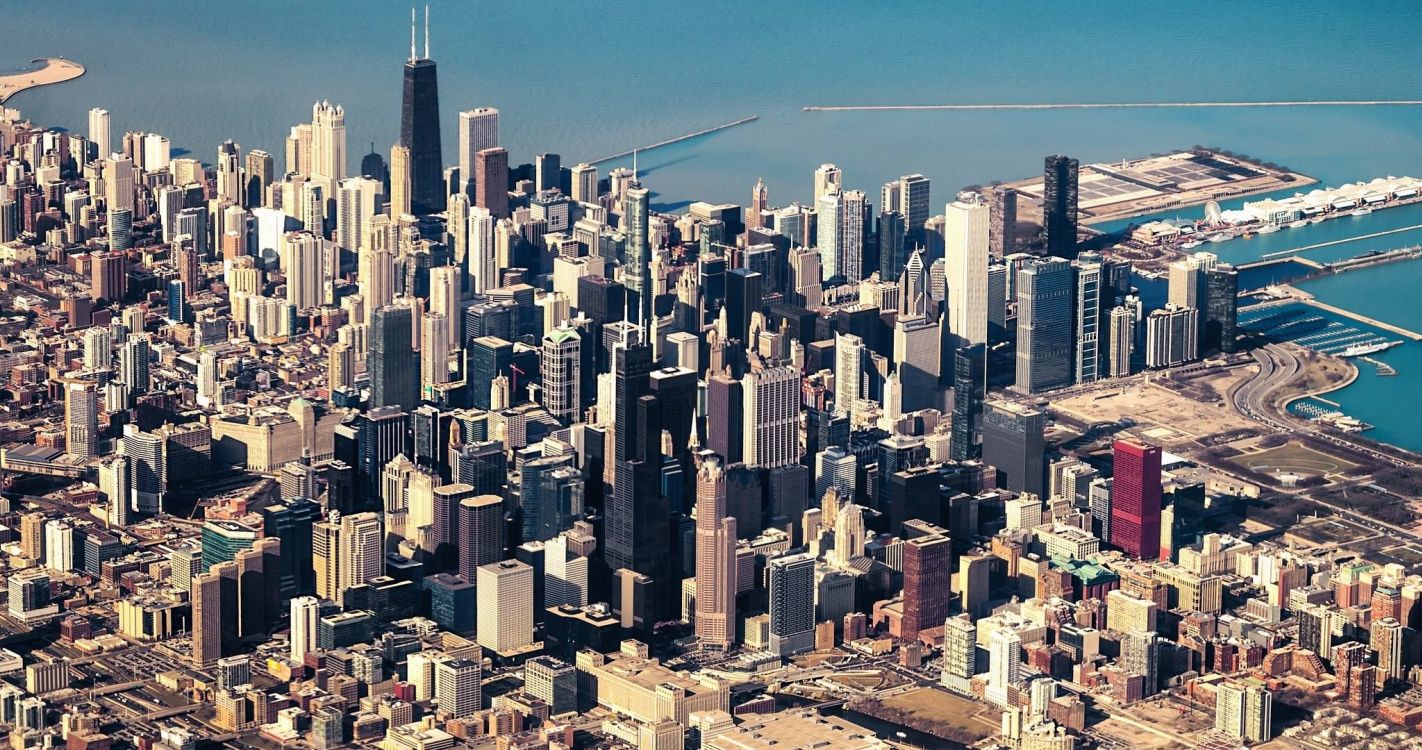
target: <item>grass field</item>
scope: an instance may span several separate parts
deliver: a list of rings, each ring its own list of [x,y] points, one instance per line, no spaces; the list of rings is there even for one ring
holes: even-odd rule
[[[986,705],[961,697],[940,689],[926,687],[882,698],[880,702],[887,708],[907,714],[917,721],[925,724],[936,725],[954,730],[954,737],[963,734],[973,736],[980,740],[994,734],[1000,727],[1000,713]]]
[[[1275,475],[1280,474],[1293,474],[1313,476],[1321,476],[1344,472],[1356,468],[1357,465],[1340,458],[1315,450],[1297,442],[1291,442],[1281,446],[1244,454],[1231,458],[1230,462],[1247,470],[1255,472]]]

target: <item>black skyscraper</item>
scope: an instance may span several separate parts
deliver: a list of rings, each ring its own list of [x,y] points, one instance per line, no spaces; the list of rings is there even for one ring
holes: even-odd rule
[[[371,407],[393,406],[404,411],[413,410],[419,403],[419,371],[418,358],[413,351],[413,325],[411,308],[404,305],[387,305],[375,310],[370,335],[369,365],[371,373]]]
[[[1206,291],[1204,334],[1201,351],[1217,350],[1226,353],[1234,353],[1236,346],[1238,303],[1238,273],[1233,267],[1222,264],[1206,272]]]
[[[413,210],[419,215],[445,210],[445,189],[441,148],[437,75],[436,63],[429,58],[428,15],[426,21],[424,57],[416,58],[413,28],[411,42],[411,55],[404,67],[404,76],[400,144],[409,149],[411,168],[411,197]]]
[[[982,407],[986,389],[986,347],[982,343],[957,349],[953,358],[953,380],[954,394],[952,427],[950,441],[950,458],[956,461],[968,460],[976,455],[981,438]]]
[[[1078,160],[1061,155],[1053,155],[1045,158],[1043,224],[1046,234],[1046,254],[1068,258],[1073,257],[1077,238],[1078,186]]]

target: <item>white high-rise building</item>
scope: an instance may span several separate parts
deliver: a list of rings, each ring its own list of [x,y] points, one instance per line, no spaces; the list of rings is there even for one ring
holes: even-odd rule
[[[45,523],[44,530],[45,539],[44,556],[46,567],[58,573],[66,573],[74,568],[74,526],[68,519],[51,519]]]
[[[447,713],[454,718],[462,718],[473,714],[480,710],[482,702],[482,669],[481,662],[475,659],[445,659],[434,662],[433,676],[434,696],[440,710]]]
[[[449,353],[461,348],[460,301],[461,296],[460,289],[459,269],[454,266],[441,266],[430,269],[429,276],[429,312],[443,315],[447,320],[445,335],[446,349]]]
[[[470,276],[470,286],[474,294],[483,294],[487,289],[499,286],[498,277],[499,268],[497,247],[495,239],[495,228],[497,221],[487,208],[470,205],[468,223],[468,272]]]
[[[319,600],[311,596],[303,596],[290,599],[290,656],[293,661],[299,664],[304,662],[305,655],[316,648],[319,616]]]
[[[583,203],[596,203],[598,195],[598,172],[595,166],[585,163],[580,163],[571,168],[572,183],[572,200]]]
[[[384,552],[383,528],[379,515],[372,512],[365,512],[340,517],[339,545],[340,557],[339,565],[340,589],[342,593],[352,586],[364,583],[383,574]]]
[[[474,156],[481,150],[499,146],[499,109],[485,107],[459,112],[459,176],[463,186],[462,191],[466,196],[472,196],[475,178]]]
[[[858,335],[835,333],[835,389],[834,412],[838,415],[848,415],[853,413],[858,402],[863,396],[863,374],[865,351],[863,340]]]
[[[843,504],[839,509],[834,520],[835,543],[830,559],[834,566],[843,569],[848,568],[854,559],[863,555],[865,550],[866,532],[862,507],[842,497]]]
[[[476,572],[477,608],[477,640],[480,645],[501,654],[506,654],[532,644],[534,631],[533,612],[533,567],[517,560],[507,560],[478,567]]]
[[[199,406],[218,406],[220,376],[218,359],[215,352],[205,348],[199,355],[198,360],[196,390],[196,400]]]
[[[286,300],[298,310],[320,307],[325,299],[326,281],[323,262],[323,240],[312,232],[301,231],[286,233],[281,239],[286,248],[280,255],[286,263]]]
[[[83,336],[84,357],[84,369],[89,370],[107,370],[111,366],[112,334],[108,327],[95,326],[86,330]]]
[[[64,390],[65,400],[66,452],[77,458],[90,459],[98,456],[98,401],[96,384],[92,382],[80,381],[65,382]]]
[[[346,133],[343,108],[339,105],[332,105],[326,101],[314,103],[312,110],[310,178],[323,186],[326,195],[334,194],[335,186],[347,177]]]
[[[743,379],[743,398],[744,462],[752,468],[772,468],[794,464],[799,460],[800,374],[796,367],[787,365],[764,367],[747,373]]]
[[[218,200],[240,205],[242,198],[240,160],[240,149],[231,139],[220,144],[218,150],[216,168],[217,177],[216,181],[217,195]]]
[[[168,170],[171,160],[171,145],[169,139],[157,133],[147,133],[143,136],[142,169],[149,174]]]
[[[88,122],[88,139],[95,144],[97,159],[106,159],[111,153],[111,133],[110,116],[107,110],[100,108],[94,108],[89,111]]]
[[[697,475],[697,487],[695,536],[696,558],[695,572],[696,592],[694,626],[701,648],[726,652],[734,646],[736,634],[735,599],[737,591],[736,521],[734,517],[727,517],[725,474],[719,457],[711,456],[704,459]]]
[[[588,604],[588,560],[586,556],[570,553],[568,546],[568,537],[562,533],[544,543],[545,607],[552,607],[564,605],[579,607]]]
[[[830,163],[821,164],[816,170],[814,177],[814,200],[817,206],[822,197],[833,192],[838,192],[842,185],[842,174],[839,167]]]
[[[365,249],[358,254],[357,276],[361,294],[364,299],[365,325],[370,326],[376,310],[390,304],[394,297],[394,262],[392,253],[384,249]]]
[[[134,206],[134,165],[132,159],[121,154],[110,154],[105,156],[104,176],[105,206],[110,215],[119,210],[132,210]]]
[[[581,357],[582,341],[575,328],[562,324],[543,337],[541,350],[540,369],[543,386],[543,406],[553,416],[565,424],[581,422]]]
[[[335,239],[341,247],[354,252],[365,248],[372,218],[381,212],[381,194],[383,187],[379,180],[363,177],[355,177],[342,180],[335,189],[336,207]]]
[[[864,277],[862,263],[863,255],[865,197],[863,192],[855,190],[844,191],[834,190],[817,198],[816,205],[817,226],[816,243],[821,257],[822,273],[825,279],[841,276],[848,282],[859,281]]]
[[[993,630],[989,640],[989,655],[990,655],[988,684],[985,697],[990,703],[1004,708],[1009,706],[1009,687],[1020,684],[1021,649],[1022,643],[1020,635],[1013,629],[1006,627],[998,627]]]
[[[839,492],[841,497],[854,498],[856,490],[856,457],[842,446],[828,446],[816,455],[815,480],[815,494],[811,501],[819,501],[832,486]]]
[[[949,331],[956,337],[958,347],[987,343],[988,292],[987,288],[988,244],[990,208],[977,193],[965,193],[946,207],[944,223],[947,295]]]
[[[421,317],[420,347],[419,351],[422,389],[427,397],[433,395],[435,387],[450,382],[448,332],[451,320],[442,313],[428,312]]]

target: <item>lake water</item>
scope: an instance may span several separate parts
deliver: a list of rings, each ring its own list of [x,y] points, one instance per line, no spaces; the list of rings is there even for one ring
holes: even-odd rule
[[[883,181],[918,171],[934,180],[933,202],[940,207],[961,186],[1018,178],[1040,171],[1044,154],[1067,153],[1087,163],[1212,144],[1292,167],[1331,185],[1385,175],[1422,174],[1422,107],[969,111],[803,112],[805,105],[937,103],[1219,101],[1412,99],[1422,88],[1422,71],[1407,55],[1422,24],[1422,5],[1301,0],[1106,3],[789,0],[772,4],[618,0],[491,3],[432,2],[431,55],[439,64],[445,162],[454,163],[457,111],[482,105],[501,109],[501,137],[516,164],[553,151],[568,165],[758,113],[756,122],[640,155],[643,176],[661,208],[674,209],[699,199],[745,203],[758,176],[766,180],[774,205],[811,199],[813,169],[826,160],[841,165],[846,185],[876,196]],[[398,133],[401,69],[409,47],[408,5],[380,1],[199,3],[72,0],[63,4],[8,3],[3,13],[7,34],[0,69],[20,67],[33,57],[65,56],[86,64],[89,73],[76,81],[21,93],[9,102],[37,122],[84,131],[91,106],[110,110],[115,139],[125,130],[152,130],[208,162],[225,137],[279,156],[289,125],[309,120],[312,101],[325,99],[345,107],[351,168],[372,143],[385,154]],[[1405,385],[1422,373],[1422,345],[1408,344],[1384,355],[1404,373],[1395,379],[1365,376],[1338,397],[1355,415],[1379,425],[1373,436],[1422,450],[1422,437],[1408,436],[1422,414],[1422,399],[1406,398]],[[1361,308],[1398,325],[1422,329],[1419,307],[1382,290],[1419,288],[1422,264],[1408,263],[1313,282],[1308,288],[1333,303]],[[1236,263],[1294,247],[1422,222],[1422,205],[1204,247]],[[1326,260],[1422,241],[1415,232],[1317,250],[1309,257]]]

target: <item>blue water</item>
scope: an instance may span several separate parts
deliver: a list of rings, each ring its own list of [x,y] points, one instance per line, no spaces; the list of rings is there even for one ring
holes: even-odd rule
[[[1422,17],[1422,4],[1289,0],[1104,3],[787,0],[771,4],[620,0],[507,3],[433,1],[432,55],[439,63],[446,163],[454,163],[457,111],[480,105],[501,109],[501,137],[515,164],[552,151],[571,164],[758,113],[755,123],[640,155],[640,166],[661,207],[676,208],[693,199],[745,203],[758,176],[766,180],[774,204],[810,200],[813,168],[827,160],[841,165],[847,185],[876,196],[880,184],[903,173],[920,172],[934,180],[933,201],[940,206],[960,187],[1039,173],[1044,154],[1068,153],[1088,163],[1210,144],[1292,167],[1332,185],[1384,175],[1422,175],[1422,107],[878,112],[806,113],[804,105],[910,103],[1410,99],[1422,90],[1422,69],[1409,58]],[[84,78],[19,94],[8,103],[39,123],[84,131],[91,106],[110,110],[115,140],[126,130],[153,130],[207,162],[225,137],[279,155],[289,125],[308,120],[312,101],[326,98],[345,107],[352,170],[371,142],[384,154],[397,135],[402,63],[408,53],[408,5],[381,1],[196,3],[69,0],[59,14],[49,3],[6,3],[0,69],[20,67],[34,57],[63,55],[89,67]],[[1422,345],[1409,344],[1384,355],[1404,373],[1396,378],[1363,377],[1338,397],[1356,415],[1379,426],[1372,436],[1422,450],[1422,438],[1407,435],[1422,415],[1422,402],[1405,391],[1422,370]],[[1422,313],[1407,294],[1422,286],[1422,263],[1407,263],[1315,281],[1306,287],[1331,303],[1360,308],[1398,325],[1422,329]],[[1235,263],[1294,247],[1422,222],[1422,205],[1204,247]],[[1422,241],[1412,232],[1312,251],[1321,262]]]

